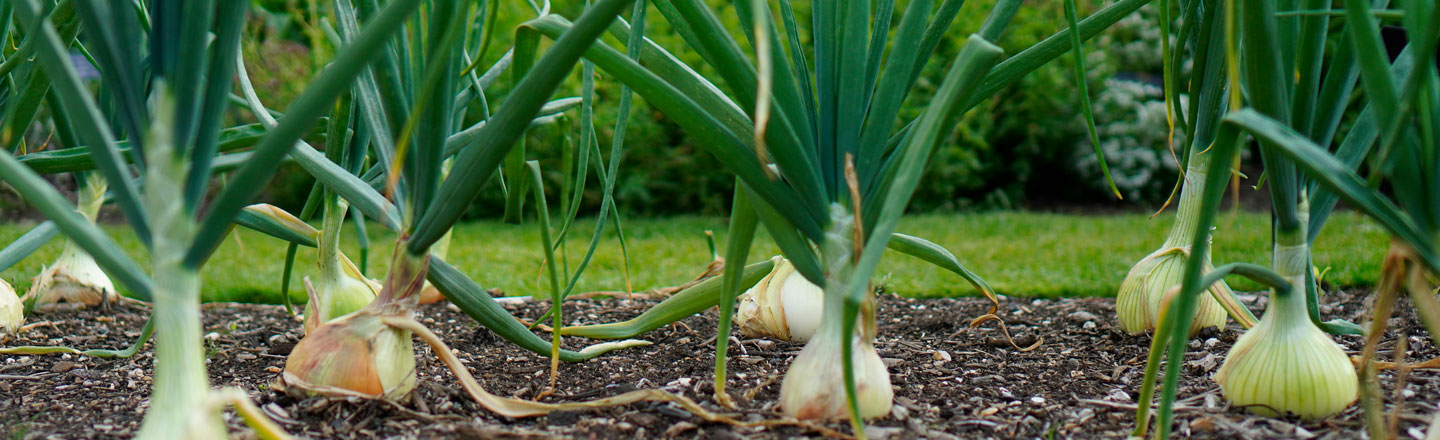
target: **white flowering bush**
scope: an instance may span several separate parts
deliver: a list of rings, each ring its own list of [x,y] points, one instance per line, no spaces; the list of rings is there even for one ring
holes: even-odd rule
[[[1167,142],[1168,128],[1162,89],[1153,85],[1122,79],[1111,78],[1106,80],[1101,92],[1093,101],[1099,139],[1116,185],[1128,201],[1150,201],[1166,197],[1174,184],[1178,167],[1175,155],[1169,147],[1184,148],[1183,133],[1177,132],[1173,144]],[[1080,136],[1073,149],[1075,172],[1087,183],[1102,192],[1107,186],[1088,138]],[[1184,107],[1186,99],[1182,95],[1180,105]]]
[[[1096,40],[1096,50],[1090,54],[1087,61],[1094,67],[1088,74],[1091,83],[1102,82],[1103,87],[1090,87],[1100,91],[1091,97],[1098,136],[1115,184],[1128,202],[1154,202],[1166,199],[1174,185],[1178,171],[1177,154],[1170,149],[1185,147],[1183,133],[1177,132],[1172,144],[1166,140],[1169,133],[1160,73],[1163,69],[1160,45],[1161,33],[1158,24],[1158,11],[1148,6],[1123,19]],[[1088,137],[1081,133],[1072,146],[1071,155],[1075,176],[1098,193],[1108,192],[1108,187]],[[1182,95],[1178,104],[1184,109],[1187,99]],[[1187,66],[1179,66],[1183,77]]]

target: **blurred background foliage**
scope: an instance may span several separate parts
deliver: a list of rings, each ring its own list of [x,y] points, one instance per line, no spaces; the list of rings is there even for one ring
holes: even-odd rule
[[[911,211],[932,212],[991,210],[1157,206],[1169,194],[1176,177],[1176,163],[1169,150],[1160,83],[1160,36],[1157,11],[1148,6],[1088,43],[1088,79],[1102,145],[1125,201],[1114,201],[1105,188],[1080,116],[1069,57],[1060,57],[968,112],[940,148],[913,200]],[[721,214],[727,212],[733,181],[714,158],[695,147],[685,132],[653,110],[638,96],[630,119],[621,171],[615,193],[620,207],[634,215]],[[243,49],[249,71],[263,100],[270,108],[283,109],[334,53],[321,31],[326,24],[311,21],[331,2],[312,0],[256,0],[250,24],[252,32]],[[903,112],[907,120],[918,115],[969,32],[977,31],[995,0],[969,0],[925,69]],[[1032,2],[1022,8],[998,43],[1011,54],[1064,28],[1062,2]],[[529,157],[540,159],[549,179],[547,188],[559,190],[563,136],[579,137],[575,119],[529,132]],[[499,1],[500,15],[493,43],[481,66],[488,69],[510,47],[514,28],[535,15],[527,1]],[[717,78],[697,53],[690,50],[652,7],[646,35],[707,77]],[[311,185],[309,176],[293,166],[272,182],[265,200],[298,211]],[[608,146],[613,130],[620,85],[597,72],[595,121],[601,146]],[[499,191],[486,191],[468,213],[475,218],[497,217],[504,202]],[[739,33],[735,11],[728,1],[712,0],[725,24]],[[592,172],[585,200],[587,213],[599,204],[599,187]],[[571,18],[579,14],[583,2],[555,2],[553,11]],[[574,75],[558,96],[579,96],[580,75]],[[803,27],[809,20],[809,2],[795,2],[797,19]],[[1077,1],[1082,17],[1105,3],[1100,0]],[[502,97],[511,85],[505,77],[491,90],[492,97]],[[617,48],[624,44],[611,38],[607,42]],[[895,10],[902,11],[906,1],[899,0]]]

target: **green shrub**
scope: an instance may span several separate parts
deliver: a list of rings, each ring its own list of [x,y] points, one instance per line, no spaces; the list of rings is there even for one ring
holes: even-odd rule
[[[1061,57],[971,110],[939,149],[911,203],[915,212],[1023,208],[1032,199],[1063,195],[1089,201],[1105,201],[1111,198],[1092,172],[1094,161],[1079,111],[1069,57]],[[1163,152],[1164,126],[1137,124],[1139,111],[1153,99],[1106,97],[1108,81],[1119,71],[1159,75],[1158,30],[1153,12],[1146,8],[1090,42],[1089,79],[1103,143],[1111,135],[1128,137],[1115,145],[1105,146],[1118,180],[1126,180],[1126,202],[1145,202],[1166,195],[1175,175],[1167,151],[1158,162],[1137,159],[1141,145]],[[693,214],[721,214],[727,211],[733,181],[713,157],[699,152],[681,129],[652,110],[636,95],[615,195],[622,209],[640,215]],[[252,68],[250,72],[268,105],[281,109],[293,95],[286,87],[297,88],[308,80],[311,64],[300,26],[285,26],[283,20],[291,20],[307,6],[277,0],[266,3],[280,9],[265,19],[273,37],[246,48],[247,62],[264,63],[265,68]],[[951,33],[941,42],[902,112],[905,118],[913,118],[927,101],[967,34],[978,31],[995,0],[972,0],[964,6]],[[1040,2],[1022,7],[998,42],[1011,55],[1065,27],[1061,2]],[[718,78],[652,7],[645,34],[708,78]],[[541,158],[551,192],[560,189],[560,127],[532,131],[528,145],[530,158]],[[491,66],[513,42],[512,29],[535,15],[526,2],[498,2],[501,13],[492,45],[481,65]],[[597,72],[595,122],[603,151],[609,152],[620,85]],[[473,216],[499,216],[504,197],[497,190],[482,195],[470,212]],[[298,195],[271,194],[274,201],[303,200],[307,185],[292,182],[272,187],[277,191],[301,191]],[[599,186],[592,171],[583,209],[593,211],[599,204]],[[739,33],[737,18],[728,2],[714,1],[726,26]],[[579,14],[580,2],[553,3],[553,11],[571,18]],[[557,96],[579,96],[580,77],[572,76]],[[809,26],[808,2],[794,4],[800,26]],[[489,92],[502,97],[511,85],[504,76]],[[1102,3],[1097,0],[1078,0],[1082,16]],[[578,138],[578,126],[572,122],[567,129]],[[622,48],[621,42],[607,37],[608,44]]]

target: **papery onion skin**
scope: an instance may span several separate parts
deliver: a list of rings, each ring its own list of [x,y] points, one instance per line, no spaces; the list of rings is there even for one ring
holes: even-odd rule
[[[95,306],[104,303],[116,303],[119,298],[112,281],[100,268],[93,258],[67,238],[62,252],[53,265],[47,268],[33,280],[31,288],[26,294],[26,298],[34,302],[36,308],[45,309],[62,302]]]
[[[363,310],[320,325],[296,345],[287,359],[282,381],[287,391],[305,395],[356,396],[373,398],[402,399],[410,394],[416,383],[415,360],[410,332],[393,328],[385,324],[379,315]]]
[[[1158,326],[1161,307],[1165,292],[1182,283],[1186,262],[1190,257],[1204,258],[1204,274],[1213,270],[1209,252],[1198,256],[1191,255],[1191,246],[1194,241],[1196,230],[1194,223],[1201,213],[1203,197],[1198,182],[1204,182],[1212,154],[1194,154],[1186,167],[1185,182],[1182,186],[1174,223],[1161,247],[1141,260],[1128,272],[1117,293],[1116,310],[1122,329],[1131,334],[1137,334],[1155,330]],[[1228,314],[1214,296],[1227,297],[1233,293],[1228,285],[1222,280],[1211,287],[1210,293],[1199,295],[1195,318],[1188,333],[1192,337],[1206,327],[1224,328]]]
[[[0,342],[4,342],[14,335],[23,326],[24,322],[23,305],[12,287],[5,280],[0,280]]]
[[[416,383],[416,364],[411,331],[386,324],[386,318],[395,317],[409,319],[413,316],[416,298],[425,278],[428,256],[412,256],[404,252],[404,239],[397,244],[390,269],[380,292],[374,301],[360,310],[322,324],[298,342],[287,360],[280,384],[289,392],[304,395],[350,396],[396,400],[408,398]]]
[[[769,274],[740,296],[735,321],[740,335],[751,338],[762,337],[795,342],[807,342],[817,331],[823,310],[824,293],[822,289],[804,278],[789,261],[778,256],[772,258],[776,265]]]
[[[1157,328],[1164,294],[1168,289],[1181,285],[1184,267],[1189,257],[1188,248],[1175,247],[1160,249],[1144,258],[1132,268],[1121,285],[1116,300],[1116,310],[1122,329],[1131,334],[1143,333]],[[1188,334],[1193,336],[1203,329],[1209,327],[1223,328],[1228,318],[1226,310],[1215,300],[1214,295],[1233,295],[1228,285],[1221,281],[1211,287],[1210,291],[1198,297],[1197,312]],[[1204,267],[1205,272],[1213,271],[1213,266],[1207,261]]]
[[[119,296],[112,281],[89,254],[73,241],[66,238],[60,255],[55,262],[34,278],[30,289],[25,295],[25,301],[33,303],[37,309],[46,309],[60,302],[75,303],[92,306],[119,301]],[[106,181],[97,173],[90,173],[81,187],[77,199],[77,210],[90,224],[94,223],[104,202],[104,195],[107,188]]]

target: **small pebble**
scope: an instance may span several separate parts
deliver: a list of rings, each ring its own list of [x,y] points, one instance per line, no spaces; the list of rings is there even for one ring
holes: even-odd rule
[[[273,416],[288,419],[290,414],[281,407],[274,402],[267,404],[263,407],[264,410]]]
[[[909,410],[903,406],[897,404],[892,406],[891,415],[895,420],[900,421],[904,421],[908,418],[909,414]]]
[[[627,416],[627,419],[632,423],[642,426],[649,426],[661,423],[661,419],[657,416],[652,414],[641,412],[643,413],[635,413]]]
[[[695,424],[688,422],[681,421],[672,425],[665,432],[665,436],[670,437],[675,437],[681,434],[698,428]]]
[[[67,372],[76,368],[80,367],[80,365],[74,362],[62,361],[57,363],[52,367],[51,371],[57,373],[62,373]]]
[[[1080,323],[1089,321],[1091,322],[1099,320],[1099,317],[1090,312],[1081,310],[1082,311],[1078,311],[1070,313],[1067,318],[1074,322]]]
[[[902,433],[904,429],[899,427],[884,427],[873,425],[865,426],[865,433],[867,438],[880,439],[887,439],[895,437]]]
[[[1215,422],[1210,415],[1193,420],[1190,424],[1190,429],[1197,432],[1211,432],[1215,431],[1217,427]]]

